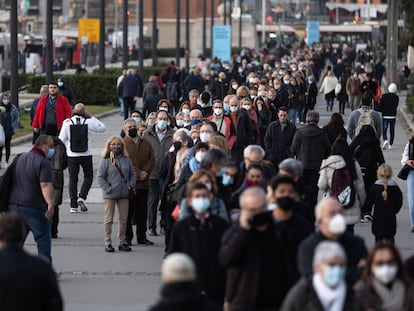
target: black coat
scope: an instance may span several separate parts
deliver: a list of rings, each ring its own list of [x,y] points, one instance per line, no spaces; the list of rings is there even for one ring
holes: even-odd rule
[[[147,95],[144,101],[143,111],[143,115],[146,117],[152,112],[156,112],[157,110],[157,106],[158,102],[162,99],[165,99],[165,96],[163,94],[159,93],[152,93]]]
[[[320,128],[315,124],[309,124],[304,127],[297,130],[292,143],[291,150],[293,155],[295,155],[298,160],[302,162],[304,169],[319,171],[322,161],[330,155],[331,147],[327,134]]]
[[[272,213],[268,211],[268,230],[260,232],[253,229],[248,231],[235,224],[227,231],[223,237],[220,253],[220,261],[227,270],[226,299],[229,304],[229,311],[250,311],[260,307],[264,309],[279,308],[286,294],[299,278],[298,272],[296,268],[297,248],[300,243],[311,231],[310,225],[300,217],[294,215],[289,220],[275,224]]]
[[[223,308],[216,304],[200,293],[200,291],[193,282],[180,282],[178,283],[167,284],[162,287],[161,294],[161,300],[149,309],[151,311],[192,311],[196,310],[203,311],[219,311]]]
[[[243,152],[245,147],[252,143],[252,139],[254,131],[253,125],[247,113],[243,109],[239,109],[237,116],[237,121],[235,125],[236,131],[236,139],[231,150],[231,154],[237,162],[241,162],[243,159]]]
[[[50,264],[38,257],[32,256],[25,252],[21,247],[13,245],[4,246],[0,251],[0,310],[5,311],[30,310],[31,311],[59,311],[63,310],[63,304],[61,295],[56,278],[56,275],[52,269]]]
[[[387,192],[388,196],[387,201],[383,201],[382,194],[384,187],[382,181],[377,181],[371,188],[363,208],[362,211],[369,214],[374,206],[374,211],[372,225],[372,232],[376,237],[387,238],[395,237],[396,232],[396,215],[400,210],[402,206],[403,198],[402,192],[396,183],[387,186]]]
[[[273,121],[267,129],[264,140],[264,145],[266,153],[266,159],[272,162],[275,168],[277,168],[280,162],[285,159],[293,156],[290,149],[293,138],[296,132],[296,127],[291,123],[287,120],[286,126],[283,130],[279,121]]]
[[[290,291],[287,296],[280,311],[325,311],[312,284],[311,279],[302,278]],[[360,301],[356,298],[352,287],[348,287],[347,290],[343,311],[355,311],[360,310],[362,311]]]
[[[380,101],[379,106],[379,110],[382,114],[382,117],[389,116],[395,117],[397,113],[397,109],[399,102],[399,97],[396,95],[392,93],[387,93],[382,95]]]
[[[346,279],[351,284],[355,283],[359,278],[362,272],[357,267],[361,259],[365,259],[368,255],[364,240],[357,236],[345,233],[336,241],[344,248],[347,258]],[[328,239],[319,231],[307,237],[301,244],[298,251],[298,266],[301,276],[309,278],[313,273],[312,261],[313,263],[314,250],[319,243]]]
[[[193,214],[177,222],[174,226],[169,245],[169,253],[179,252],[186,253],[194,260],[197,272],[197,280],[201,289],[206,292],[208,297],[220,303],[224,302],[225,276],[225,272],[223,268],[219,263],[218,256],[219,249],[222,236],[228,227],[227,222],[218,216],[210,215],[203,225]]]

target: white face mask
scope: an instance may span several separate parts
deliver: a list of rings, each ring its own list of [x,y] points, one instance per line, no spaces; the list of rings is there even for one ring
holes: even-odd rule
[[[160,105],[159,110],[162,111],[167,111],[168,113],[168,108],[164,107],[161,107]]]
[[[236,90],[238,87],[238,85],[236,84],[232,84],[232,88]]]
[[[223,112],[223,109],[219,108],[215,108],[214,111],[214,112],[216,116],[220,116]]]
[[[211,134],[207,132],[204,132],[200,133],[200,140],[204,143],[210,142],[209,141],[211,138]]]
[[[395,278],[397,274],[397,267],[393,265],[390,265],[386,264],[384,265],[378,266],[374,268],[373,269],[373,273],[376,279],[382,283],[382,284],[386,285],[393,281]]]
[[[290,82],[290,80],[284,80],[284,84],[288,85]]]
[[[11,101],[7,99],[3,99],[3,101],[4,105],[8,105],[10,102]]]
[[[59,87],[62,87],[63,86],[63,82],[59,82],[57,83]]]
[[[201,163],[204,158],[205,154],[205,151],[200,151],[195,154],[195,158],[197,161],[197,162]]]
[[[335,235],[340,235],[344,233],[346,229],[346,222],[344,216],[341,214],[337,214],[333,217],[332,217],[329,223],[328,228],[331,233]]]
[[[254,95],[250,95],[250,98],[253,99],[257,96]]]
[[[252,108],[251,107],[250,105],[243,105],[243,108],[248,111]]]
[[[187,115],[188,114],[190,113],[190,109],[184,108],[183,107],[182,112]]]

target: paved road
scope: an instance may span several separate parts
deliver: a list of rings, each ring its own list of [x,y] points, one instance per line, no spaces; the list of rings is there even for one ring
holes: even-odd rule
[[[104,252],[103,235],[103,209],[100,189],[94,181],[88,200],[89,212],[70,215],[67,185],[67,171],[66,173],[65,201],[61,207],[60,215],[59,238],[53,241],[52,253],[54,266],[59,275],[60,284],[65,302],[65,309],[69,311],[95,311],[118,310],[122,311],[139,310],[145,310],[157,299],[160,285],[160,266],[163,255],[163,236],[149,237],[155,242],[154,246],[140,246],[134,245],[131,253],[121,253],[117,252],[110,254]],[[92,141],[95,171],[101,158],[100,154],[107,138],[111,135],[117,135],[122,128],[123,118],[116,112],[101,119],[106,125],[108,129],[106,133],[92,135]],[[398,231],[396,241],[405,258],[414,253],[412,239],[413,235],[410,231],[408,211],[405,199],[403,208],[398,216]],[[408,130],[400,115],[396,128],[396,139],[392,150],[384,151],[385,160],[393,167],[396,175],[400,166],[400,159],[403,148],[407,140]],[[370,224],[358,224],[356,228],[356,233],[364,237],[368,246],[372,246],[374,241],[370,228]],[[328,123],[329,115],[325,109],[324,101],[320,98],[317,107],[321,114],[320,126]],[[23,142],[11,148],[13,156],[18,153],[27,151],[31,147],[30,142]],[[30,234],[25,247],[31,252],[36,253],[35,245]],[[405,195],[406,189],[406,182],[398,181]],[[113,238],[116,238],[116,224],[114,224]],[[338,111],[337,101],[333,110]],[[401,102],[406,100],[402,97]]]

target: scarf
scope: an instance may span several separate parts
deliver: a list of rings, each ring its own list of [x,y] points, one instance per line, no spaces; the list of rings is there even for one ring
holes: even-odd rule
[[[32,151],[36,152],[40,154],[45,157],[45,153],[40,148],[36,146],[33,146],[32,149]]]
[[[343,280],[336,288],[332,288],[326,285],[323,280],[320,274],[314,273],[312,280],[312,284],[319,299],[325,311],[342,311],[345,302],[346,294],[346,286]]]
[[[391,289],[381,283],[374,278],[372,282],[374,289],[380,298],[382,303],[382,309],[385,311],[394,311],[403,310],[403,305],[405,294],[405,287],[401,280],[396,279],[393,283]]]

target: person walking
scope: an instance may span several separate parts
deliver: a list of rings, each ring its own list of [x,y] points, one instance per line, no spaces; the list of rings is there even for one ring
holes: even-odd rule
[[[57,276],[51,265],[41,258],[31,255],[23,249],[22,245],[25,239],[26,229],[23,217],[14,213],[9,213],[0,216],[0,261],[2,264],[0,266],[0,308],[5,311],[10,310],[53,311],[63,311],[63,305],[62,297],[57,280]]]
[[[324,78],[321,86],[319,92],[323,94],[325,98],[326,102],[326,111],[332,111],[334,103],[335,95],[335,88],[338,83],[338,79],[335,77],[334,73],[330,70],[329,70]]]
[[[388,93],[382,95],[379,104],[379,110],[382,114],[382,121],[383,125],[382,127],[383,133],[382,131],[383,139],[383,146],[382,146],[384,150],[391,149],[394,142],[395,132],[395,128],[397,109],[399,102],[399,97],[395,94],[397,90],[397,87],[395,83],[391,83],[388,88]],[[390,132],[390,141],[387,138],[388,127]]]
[[[405,165],[409,166],[407,168],[409,171],[407,179],[407,198],[410,218],[411,226],[411,232],[414,233],[414,134],[412,134],[404,149],[402,156],[401,164],[404,168]]]
[[[396,215],[402,207],[403,197],[402,193],[396,181],[392,177],[392,169],[390,165],[384,163],[378,168],[377,175],[378,179],[371,188],[366,201],[362,209],[362,213],[365,217],[360,220],[366,220],[368,215],[368,219],[372,219],[372,232],[377,243],[382,242],[386,242],[394,244],[394,237],[396,233],[397,222]],[[373,217],[371,217],[372,208],[374,208],[374,212]]]
[[[134,74],[133,69],[128,69],[126,74],[120,83],[118,87],[118,97],[122,97],[123,99],[124,111],[123,115],[125,120],[129,118],[129,113],[135,110],[135,104],[138,99],[142,94],[143,86],[142,88],[142,83]]]
[[[0,107],[0,124],[3,128],[5,135],[5,145],[4,143],[5,151],[5,161],[3,164],[4,167],[7,168],[11,153],[11,141],[12,137],[16,132],[18,128],[20,116],[19,118],[19,112],[15,105],[11,102],[11,98],[10,93],[4,93],[1,98]],[[0,146],[0,167],[1,169],[1,164],[3,153],[3,146]]]
[[[356,297],[363,303],[363,310],[414,310],[414,287],[409,279],[400,255],[397,249],[391,244],[382,243],[375,246],[368,256],[367,263],[361,279],[355,286]]]
[[[306,119],[307,125],[297,130],[292,142],[291,151],[296,158],[303,163],[303,175],[305,184],[309,186],[312,191],[312,197],[309,197],[309,203],[311,208],[313,209],[317,202],[318,185],[319,172],[322,160],[328,157],[330,153],[331,147],[328,136],[318,125],[319,119],[319,113],[316,111],[309,111]]]
[[[87,196],[91,187],[93,179],[93,168],[91,144],[91,132],[96,132],[100,133],[105,132],[106,126],[96,118],[92,116],[86,111],[84,103],[79,103],[74,106],[73,113],[73,117],[67,119],[63,122],[62,129],[59,135],[59,139],[65,144],[68,158],[69,181],[70,213],[78,213],[78,206],[85,213],[88,209],[86,202]],[[84,178],[79,194],[78,193],[78,178],[80,167],[82,167]]]
[[[355,108],[360,106],[361,98],[362,94],[361,93],[361,81],[359,77],[358,72],[354,71],[347,81],[346,84],[346,92],[348,96],[349,104],[352,112]]]
[[[51,254],[51,225],[54,212],[53,183],[52,163],[48,160],[54,155],[54,144],[51,136],[41,134],[30,151],[19,156],[12,176],[13,184],[9,199],[9,210],[20,214],[24,219],[27,230],[32,232],[37,245],[38,253],[50,262],[52,261]]]
[[[126,233],[126,243],[131,246],[133,238],[132,222],[135,221],[136,227],[136,236],[138,244],[153,245],[153,242],[149,241],[146,236],[147,226],[147,211],[149,184],[149,177],[155,164],[155,157],[153,148],[148,140],[138,135],[137,129],[137,125],[134,119],[127,119],[124,123],[124,128],[125,136],[124,141],[126,150],[134,168],[137,178],[135,189],[136,194],[134,199],[129,201],[128,215]]]
[[[33,130],[37,133],[42,134],[46,134],[54,136],[58,135],[62,127],[63,121],[68,118],[71,118],[72,114],[70,104],[67,98],[59,94],[58,86],[56,82],[49,82],[48,95],[41,97],[37,106],[32,124]]]
[[[111,235],[115,204],[118,208],[118,251],[131,251],[131,249],[126,243],[126,227],[128,215],[128,197],[130,188],[135,188],[136,182],[136,175],[132,164],[128,157],[125,145],[122,139],[116,136],[111,136],[107,141],[104,149],[102,153],[103,158],[98,169],[97,176],[97,181],[103,192],[104,206],[104,239],[106,252],[115,252],[112,243]]]

